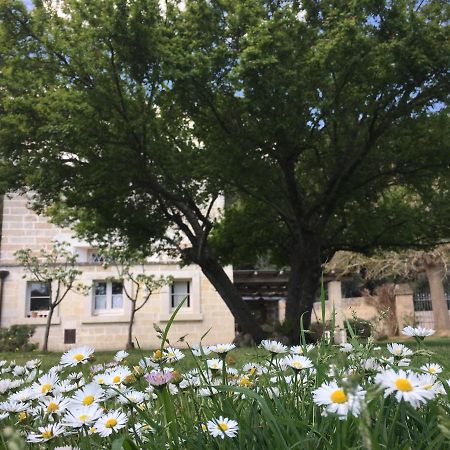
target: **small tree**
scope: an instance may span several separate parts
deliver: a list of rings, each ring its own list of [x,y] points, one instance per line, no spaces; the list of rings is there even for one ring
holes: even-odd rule
[[[55,310],[60,304],[71,290],[85,294],[89,288],[81,283],[76,283],[77,278],[83,273],[75,267],[78,255],[74,254],[70,251],[68,243],[54,241],[51,250],[41,249],[38,255],[34,254],[32,250],[28,248],[19,250],[14,253],[17,260],[24,268],[27,273],[22,278],[26,278],[30,275],[38,282],[46,284],[49,290],[49,306],[42,350],[48,352],[48,341],[52,318]]]
[[[125,246],[121,245],[110,245],[101,248],[101,254],[104,259],[103,268],[114,267],[120,280],[131,282],[131,287],[124,283],[123,288],[126,297],[131,303],[131,307],[126,347],[128,349],[134,348],[132,336],[134,321],[136,313],[146,305],[150,298],[153,292],[163,286],[172,282],[172,277],[165,277],[161,276],[158,278],[153,275],[146,274],[145,262],[145,255],[139,251],[132,251]]]

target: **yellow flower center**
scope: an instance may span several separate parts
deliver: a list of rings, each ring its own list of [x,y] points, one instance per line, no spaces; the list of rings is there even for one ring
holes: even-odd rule
[[[104,378],[99,378],[97,381],[98,384],[104,384]]]
[[[52,389],[52,385],[48,383],[43,385],[42,385],[41,389],[41,393],[45,394],[46,393]]]
[[[222,422],[218,423],[218,426],[221,431],[226,431],[230,428],[229,427],[225,422]]]
[[[429,373],[434,374],[438,371],[434,368],[432,367],[431,366],[428,370]]]
[[[80,353],[76,354],[73,357],[73,359],[79,362],[84,359],[84,355]]]
[[[58,410],[59,408],[58,404],[54,402],[50,402],[48,405],[47,409],[48,411],[53,413],[54,412]]]
[[[424,385],[423,388],[426,390],[431,390],[433,386],[430,384],[426,384],[428,385]]]
[[[113,380],[113,383],[119,383],[121,381],[121,377],[118,375],[117,375],[113,378],[112,382]]]
[[[25,412],[20,412],[18,416],[19,420],[19,421],[23,421],[26,420],[27,416],[27,413]]]
[[[162,352],[160,350],[156,350],[153,354],[153,358],[156,359],[160,359],[162,356]]]
[[[246,377],[242,377],[240,381],[240,385],[246,387],[246,386],[250,386],[251,384],[250,380]]]
[[[249,371],[252,376],[256,371],[256,368],[255,367],[251,367]]]
[[[83,405],[87,406],[91,405],[94,401],[94,396],[92,395],[88,395],[86,396],[85,396],[82,402]]]
[[[338,389],[331,394],[331,399],[333,403],[337,403],[340,404],[345,403],[348,399],[347,395],[346,394],[343,389]]]
[[[292,364],[292,366],[296,369],[301,369],[303,368],[303,364],[302,363],[298,361],[294,361]]]
[[[398,378],[395,382],[395,384],[398,389],[399,390],[403,392],[409,392],[413,390],[413,387],[410,381],[405,378]]]
[[[89,415],[87,414],[83,414],[78,417],[78,419],[83,422],[84,422],[89,419]]]
[[[105,426],[107,428],[112,428],[116,426],[118,422],[117,421],[116,419],[112,418],[111,418],[107,420]]]
[[[43,432],[42,432],[41,436],[45,439],[49,439],[53,437],[53,434],[51,430],[47,430]]]
[[[134,376],[130,374],[131,375],[127,375],[125,378],[125,382],[127,383],[131,383],[135,381],[135,377]]]

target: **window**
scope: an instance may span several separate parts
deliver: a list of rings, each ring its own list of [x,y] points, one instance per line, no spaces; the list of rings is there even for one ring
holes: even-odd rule
[[[123,283],[120,281],[96,281],[94,284],[94,312],[112,312],[122,310],[123,306]]]
[[[64,332],[64,344],[75,344],[76,342],[76,329],[65,329]]]
[[[190,281],[185,280],[183,281],[176,281],[171,284],[170,292],[171,302],[171,308],[174,309],[180,304],[185,297],[188,297],[183,306],[184,307],[190,307]]]
[[[48,283],[34,282],[28,282],[27,289],[27,315],[35,316],[40,315],[46,315],[50,305],[50,292]]]

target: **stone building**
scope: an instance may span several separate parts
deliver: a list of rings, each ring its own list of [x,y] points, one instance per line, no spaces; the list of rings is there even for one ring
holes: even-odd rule
[[[52,320],[49,343],[49,350],[63,350],[71,346],[89,344],[98,349],[120,349],[125,347],[131,303],[124,294],[122,281],[113,278],[117,275],[114,268],[105,270],[100,263],[96,249],[74,238],[70,230],[59,228],[27,208],[27,197],[15,195],[11,197],[4,197],[1,207],[2,221],[0,251],[0,327],[8,327],[14,324],[36,325],[36,331],[33,339],[37,342],[42,342],[49,302],[48,289],[25,273],[14,257],[14,252],[23,248],[30,248],[38,252],[41,248],[50,248],[53,240],[69,242],[73,252],[78,254],[78,267],[83,273],[80,281],[92,288],[86,296],[71,291],[57,309]],[[173,276],[173,282],[153,294],[144,308],[136,314],[133,333],[142,348],[156,348],[159,344],[153,325],[164,328],[173,310],[186,294],[189,298],[176,317],[169,335],[170,342],[174,344],[180,337],[186,335],[186,341],[191,345],[197,344],[204,333],[211,329],[204,340],[205,344],[233,341],[235,333],[234,318],[214,288],[202,273],[199,267],[192,265],[181,268],[175,260],[164,256],[154,256],[147,261],[146,272],[158,276]],[[227,272],[232,277],[231,267]]]

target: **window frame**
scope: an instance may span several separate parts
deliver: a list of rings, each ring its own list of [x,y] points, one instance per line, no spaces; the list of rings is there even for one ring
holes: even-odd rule
[[[179,303],[175,305],[175,296],[180,295],[174,292],[174,287],[176,283],[187,283],[187,292],[183,292],[183,297],[184,299],[187,293],[187,301],[181,308],[181,310],[188,310],[192,309],[192,303],[191,299],[192,291],[192,279],[186,278],[180,279],[178,278],[173,280],[169,287],[169,307],[170,311],[174,311],[177,307]]]
[[[35,280],[28,280],[26,286],[26,298],[25,317],[33,317],[33,315],[40,317],[47,317],[49,312],[51,303],[50,291],[48,296],[31,296],[32,288],[32,284],[48,285],[48,283],[42,282]],[[31,304],[32,298],[48,298],[48,309],[37,309],[31,310]]]
[[[96,279],[92,281],[93,286],[92,289],[92,315],[110,315],[119,314],[119,315],[124,313],[124,304],[125,298],[124,283],[122,280],[110,279]],[[106,291],[105,295],[106,299],[106,308],[96,308],[96,283],[106,283]],[[121,283],[122,287],[122,304],[120,308],[113,308],[113,295],[118,295],[113,293],[112,286],[113,288],[113,283]]]

